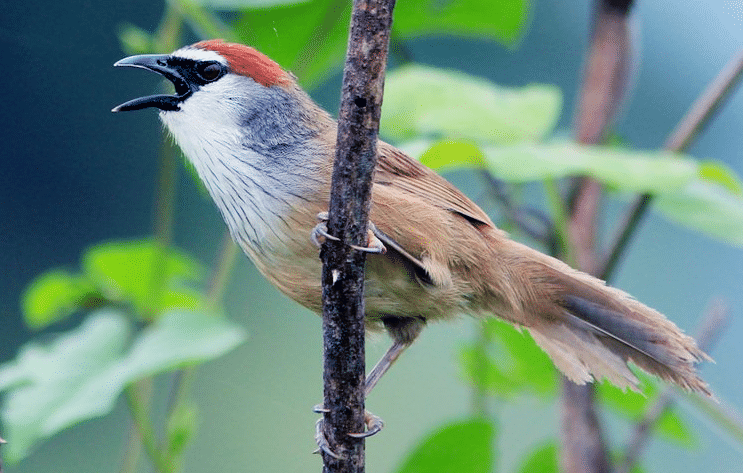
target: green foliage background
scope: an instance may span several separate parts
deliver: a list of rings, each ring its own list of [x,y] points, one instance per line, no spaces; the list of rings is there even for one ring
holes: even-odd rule
[[[149,461],[160,471],[267,471],[319,468],[319,459],[312,456],[312,405],[320,399],[319,321],[284,300],[274,298],[266,283],[243,263],[228,284],[229,262],[216,274],[184,252],[173,248],[173,191],[161,181],[154,237],[92,245],[79,261],[41,272],[19,299],[27,326],[48,332],[66,322],[68,328],[51,338],[44,334],[22,346],[16,358],[0,365],[0,391],[4,391],[0,432],[10,443],[1,450],[9,471],[34,471],[34,461],[56,442],[71,442],[71,431],[93,432],[98,422],[128,425],[129,412],[142,433],[143,450],[138,452],[132,428],[105,429],[106,446],[121,457],[121,471],[147,471]],[[541,195],[539,188],[578,174],[589,175],[607,185],[616,204],[639,192],[656,195],[655,211],[673,223],[739,248],[743,245],[743,186],[731,167],[713,159],[616,146],[585,147],[561,138],[557,125],[565,119],[565,95],[550,82],[506,87],[466,72],[417,64],[408,46],[449,36],[476,46],[493,42],[514,49],[528,31],[532,4],[518,0],[500,2],[411,0],[397,4],[393,35],[392,70],[388,76],[381,133],[434,168],[466,182],[484,170],[509,183],[528,200]],[[370,439],[370,460],[369,471],[429,472],[440,471],[555,471],[557,373],[530,338],[497,321],[433,327],[375,392],[369,407],[388,420],[383,441]],[[175,0],[167,4],[160,24],[154,29],[122,23],[120,37],[125,54],[169,51],[191,38],[220,37],[253,45],[293,71],[308,90],[320,90],[343,64],[350,4],[333,0],[240,2]],[[643,377],[643,394],[624,393],[604,384],[598,390],[610,425],[622,432],[649,407],[661,390],[654,381]],[[657,425],[657,436],[678,449],[700,449],[697,425],[683,409],[673,409]],[[706,402],[698,410],[740,448],[741,424]],[[172,151],[164,150],[161,168],[165,177],[176,175]],[[504,446],[528,432],[529,439],[516,456]],[[461,383],[442,391],[437,378],[458,377]],[[383,351],[385,341],[370,344],[370,360]],[[412,427],[402,418],[417,412],[422,420]],[[445,406],[449,419],[424,414]],[[279,341],[262,337],[266,333],[280,333]],[[394,403],[381,410],[374,406],[383,400]],[[195,368],[231,352],[231,357]],[[258,431],[272,424],[271,436]],[[455,338],[458,348],[445,352]],[[316,355],[297,359],[297,352]],[[259,335],[254,341],[245,326]],[[250,312],[239,309],[250,303]]]

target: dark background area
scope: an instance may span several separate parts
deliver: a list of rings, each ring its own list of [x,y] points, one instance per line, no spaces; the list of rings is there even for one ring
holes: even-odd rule
[[[74,2],[0,2],[2,153],[0,160],[0,362],[10,359],[32,334],[22,323],[18,301],[24,287],[44,269],[60,266],[76,269],[81,252],[92,244],[111,239],[137,238],[150,234],[161,132],[155,113],[111,114],[113,105],[148,92],[156,83],[146,75],[111,67],[123,54],[116,33],[125,21],[151,31],[159,23],[163,6],[155,2]],[[321,339],[319,318],[289,301],[263,281],[246,258],[241,258],[227,297],[228,314],[249,330],[249,341],[226,358],[206,365],[199,376],[195,396],[201,408],[201,428],[185,471],[294,471],[319,468],[320,460],[312,455],[314,417],[309,408],[321,399]],[[639,1],[635,11],[638,57],[635,88],[617,129],[633,146],[657,149],[698,94],[743,44],[743,9],[740,2],[666,1]],[[733,313],[733,323],[713,354],[718,363],[705,365],[702,373],[722,398],[743,406],[739,341],[743,335],[743,251],[690,232],[651,214],[622,265],[615,284],[663,312],[690,333],[711,297],[725,298]],[[536,1],[533,6],[531,27],[519,46],[512,51],[490,42],[441,38],[415,40],[408,47],[417,61],[467,71],[506,86],[540,82],[557,84],[566,95],[562,127],[569,127],[590,21],[589,1]],[[471,336],[471,321],[432,327],[375,391],[370,407],[389,422],[384,433],[368,442],[369,471],[391,471],[401,460],[400,456],[434,425],[464,414],[469,398],[455,365],[457,343]],[[81,473],[115,471],[128,421],[121,405],[110,417],[85,423],[41,445],[39,452],[8,472],[77,471]],[[218,250],[224,225],[212,204],[200,194],[185,171],[181,170],[176,214],[175,243],[210,265]],[[689,419],[698,430],[699,446],[690,452],[656,441],[649,452],[647,471],[738,471],[742,453],[690,414]],[[525,400],[501,413],[502,471],[509,471],[521,453],[555,428],[557,412],[539,401]],[[743,176],[743,92],[737,91],[689,151],[694,157],[719,159]],[[337,111],[340,77],[337,73],[312,95],[333,112]],[[468,174],[457,174],[453,180],[476,194],[477,185]],[[370,341],[369,359],[376,358],[388,343],[382,338]],[[610,434],[623,439],[624,425],[610,418],[617,426]],[[50,329],[50,334],[80,322],[73,319]]]

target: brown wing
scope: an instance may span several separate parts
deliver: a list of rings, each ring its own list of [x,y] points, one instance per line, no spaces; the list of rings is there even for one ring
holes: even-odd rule
[[[400,190],[414,195],[442,209],[456,213],[460,215],[476,227],[485,226],[493,226],[492,221],[478,206],[447,181],[433,171],[389,144],[380,141],[378,148],[378,160],[375,184],[391,185]]]

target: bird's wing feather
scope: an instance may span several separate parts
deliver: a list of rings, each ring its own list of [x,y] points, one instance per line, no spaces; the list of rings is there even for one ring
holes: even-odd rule
[[[473,202],[460,191],[443,178],[433,171],[387,143],[380,142],[378,149],[379,155],[375,183],[393,185],[398,190],[412,194],[429,203],[439,208],[459,214],[469,222],[476,227],[483,226],[494,227],[489,217]]]

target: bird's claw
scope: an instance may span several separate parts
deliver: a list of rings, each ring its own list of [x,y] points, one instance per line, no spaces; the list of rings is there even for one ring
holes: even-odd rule
[[[313,412],[322,414],[330,412],[330,410],[326,408],[321,404],[316,404],[318,405],[313,406]]]
[[[321,451],[334,458],[340,460],[344,458],[344,457],[335,453],[330,447],[330,445],[324,433],[324,418],[319,418],[316,423],[316,429],[315,438],[318,448],[312,453],[317,454],[321,452]]]
[[[340,239],[328,233],[327,226],[328,212],[320,212],[317,216],[319,223],[312,229],[310,236],[313,243],[319,248],[323,243],[320,238],[336,241],[340,241]],[[376,236],[374,232],[376,228],[372,222],[368,222],[368,246],[364,247],[356,245],[348,245],[355,250],[373,254],[383,254],[387,252],[385,245]]]
[[[382,419],[369,411],[365,411],[365,419],[366,431],[358,433],[348,433],[349,436],[355,438],[366,438],[374,435],[380,432],[384,428],[384,423]]]
[[[367,431],[358,433],[352,432],[346,434],[350,437],[358,439],[367,438],[380,432],[384,426],[383,420],[378,416],[366,410],[364,411],[364,420]],[[316,454],[323,452],[336,459],[343,459],[344,457],[335,453],[331,448],[329,443],[324,433],[324,418],[319,418],[316,423],[315,439],[318,447],[313,453]],[[330,411],[319,404],[313,407],[313,411],[317,413],[326,413]]]

